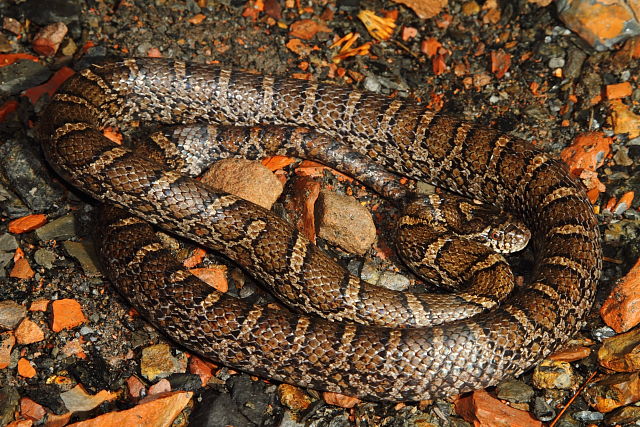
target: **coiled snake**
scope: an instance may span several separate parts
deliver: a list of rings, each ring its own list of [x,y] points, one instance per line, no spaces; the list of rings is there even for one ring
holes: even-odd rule
[[[155,325],[187,348],[238,369],[271,379],[378,400],[417,400],[445,396],[498,383],[501,378],[522,373],[582,327],[593,300],[601,268],[600,240],[595,216],[583,190],[558,161],[521,140],[495,130],[476,127],[457,118],[433,114],[415,102],[300,80],[282,79],[159,59],[135,59],[89,67],[70,78],[54,97],[42,117],[39,129],[46,158],[61,176],[98,200],[113,203],[152,223],[220,251],[268,284],[282,283],[295,296],[300,289],[311,289],[293,304],[305,308],[311,295],[323,289],[329,294],[317,297],[329,320],[264,306],[251,306],[205,286],[171,260],[144,221],[115,212],[103,232],[108,243],[101,253],[109,276],[123,294]],[[424,300],[365,288],[275,215],[229,195],[216,193],[199,183],[174,171],[166,171],[154,152],[138,152],[116,145],[102,135],[101,128],[133,122],[179,124],[201,122],[241,125],[286,125],[281,132],[288,146],[307,144],[312,155],[341,139],[353,151],[395,173],[425,181],[511,211],[531,229],[535,266],[532,282],[517,289],[497,306],[459,321],[420,327],[422,316],[435,310]],[[378,326],[360,325],[360,314],[374,312]],[[378,181],[356,165],[351,172],[375,186]],[[380,294],[393,300],[374,310],[369,305]],[[399,327],[393,316],[397,315],[411,327]],[[236,151],[268,149],[238,146]],[[353,318],[357,323],[331,321]],[[391,195],[395,189],[376,188]]]

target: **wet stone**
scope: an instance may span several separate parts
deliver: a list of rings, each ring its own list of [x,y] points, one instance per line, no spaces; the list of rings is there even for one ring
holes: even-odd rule
[[[24,90],[43,83],[48,80],[51,75],[49,68],[30,60],[21,60],[11,64],[0,68],[0,96],[3,97],[17,95]]]
[[[77,235],[75,215],[69,214],[56,219],[35,230],[35,234],[41,241],[56,240],[69,240]]]
[[[10,300],[0,301],[0,331],[9,330],[16,328],[21,321],[26,317],[26,308],[23,306],[15,302]]]
[[[12,190],[16,192],[22,201],[34,212],[45,212],[56,206],[63,197],[62,187],[54,182],[34,148],[28,144],[17,140],[10,140],[0,146],[0,163],[11,185]],[[12,66],[0,67],[0,73],[7,68]]]
[[[34,254],[34,259],[37,264],[45,268],[49,269],[53,267],[53,263],[56,261],[57,257],[56,253],[48,249],[40,248]]]
[[[4,252],[13,251],[18,248],[18,246],[16,238],[12,235],[8,233],[3,233],[5,234],[0,235],[0,251],[6,251]]]
[[[530,402],[534,395],[534,391],[533,388],[521,381],[514,379],[509,379],[498,384],[496,388],[496,396],[501,399],[517,403],[526,403]]]

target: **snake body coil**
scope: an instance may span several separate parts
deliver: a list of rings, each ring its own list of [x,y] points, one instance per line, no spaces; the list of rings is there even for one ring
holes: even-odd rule
[[[189,349],[236,368],[281,381],[378,400],[418,400],[444,396],[495,384],[506,375],[518,375],[551,352],[578,330],[591,307],[601,268],[600,239],[593,210],[581,187],[556,160],[519,139],[451,117],[434,114],[410,100],[393,99],[345,88],[298,80],[273,78],[216,68],[155,59],[134,59],[88,68],[74,75],[56,94],[44,114],[39,129],[47,159],[61,176],[97,199],[117,205],[145,220],[223,252],[266,283],[284,282],[294,291],[301,288],[328,291],[324,311],[333,312],[332,301],[349,302],[365,311],[382,312],[377,326],[335,322],[262,306],[252,306],[207,288],[170,261],[143,220],[122,217],[114,222],[118,235],[102,253],[109,277],[126,297],[155,325]],[[441,325],[400,328],[387,318],[397,314],[419,325],[422,314],[438,309],[411,297],[404,297],[404,305],[374,309],[367,306],[375,298],[278,217],[232,196],[216,193],[192,179],[167,170],[147,156],[114,144],[102,135],[101,128],[133,122],[172,124],[203,122],[241,125],[277,125],[306,127],[346,142],[351,148],[393,172],[431,183],[511,211],[530,228],[536,261],[532,280],[489,311]],[[339,320],[350,317],[337,309],[328,317]],[[294,145],[301,134],[293,130],[287,136]]]

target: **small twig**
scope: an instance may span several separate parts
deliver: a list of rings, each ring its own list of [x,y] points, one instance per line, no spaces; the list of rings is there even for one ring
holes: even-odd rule
[[[596,375],[598,371],[594,371],[587,379],[579,388],[564,406],[562,409],[553,420],[549,425],[549,427],[554,427],[559,420],[566,411],[571,405],[574,401],[582,392],[591,381]]]

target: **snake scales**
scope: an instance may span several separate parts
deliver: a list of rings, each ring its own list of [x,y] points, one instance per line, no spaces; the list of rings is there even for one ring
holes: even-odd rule
[[[39,129],[46,158],[61,176],[97,199],[116,204],[139,217],[225,253],[263,281],[288,283],[291,289],[327,290],[330,296],[318,297],[331,319],[359,318],[355,310],[380,313],[376,326],[336,322],[264,306],[251,306],[206,287],[169,258],[144,221],[115,212],[113,227],[103,231],[109,242],[102,254],[108,274],[121,292],[154,324],[189,349],[233,367],[276,380],[378,400],[417,400],[445,396],[495,384],[503,377],[520,373],[551,352],[581,327],[591,306],[601,268],[600,239],[594,214],[580,184],[570,177],[561,163],[523,141],[498,131],[477,127],[454,117],[433,114],[411,100],[392,99],[346,88],[298,80],[273,78],[217,68],[156,59],[134,59],[87,68],[69,79],[55,96],[43,115]],[[432,326],[399,327],[391,317],[397,314],[410,324],[420,325],[421,316],[434,308],[410,296],[391,296],[394,300],[378,310],[367,305],[375,297],[275,215],[232,196],[215,193],[192,179],[167,170],[148,153],[139,153],[116,145],[103,136],[101,128],[135,122],[171,124],[203,122],[241,125],[271,125],[304,126],[348,143],[349,147],[395,173],[421,180],[510,210],[530,228],[536,261],[532,282],[515,290],[498,306],[465,319]],[[291,127],[284,132],[291,144],[300,143],[307,131]],[[357,309],[334,307],[334,301],[353,304]]]

